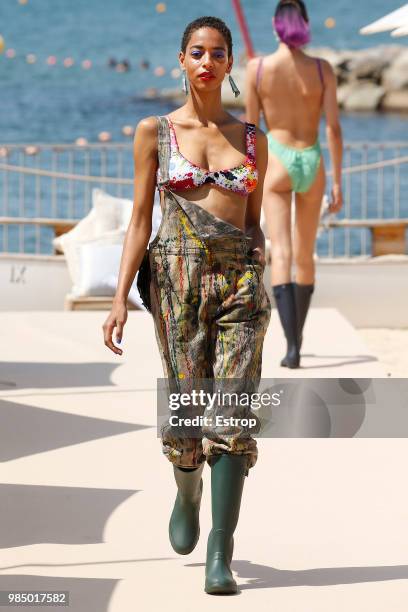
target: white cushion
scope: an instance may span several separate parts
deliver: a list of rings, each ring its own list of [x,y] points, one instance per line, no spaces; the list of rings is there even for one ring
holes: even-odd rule
[[[83,248],[87,246],[90,248],[100,246],[115,246],[121,250],[122,249],[125,236],[125,231],[121,229],[108,232],[101,236],[97,236],[93,240],[84,242],[70,242],[65,249],[65,255],[73,286],[71,291],[73,295],[77,296],[84,295],[82,287],[83,283],[82,279],[83,271],[82,269],[83,265],[81,253]]]
[[[83,242],[117,229],[127,230],[132,215],[133,205],[133,201],[129,199],[117,198],[98,188],[92,189],[92,207],[89,213],[77,223],[73,229],[53,239],[53,246],[61,252],[65,252],[65,247],[70,241]],[[161,220],[161,214],[160,201],[157,190],[154,201],[152,220],[152,234],[150,240],[155,236],[159,227]]]
[[[87,243],[80,246],[80,276],[79,289],[82,295],[103,295],[113,295],[106,282],[106,279],[112,276],[117,278],[120,260],[123,248],[123,244],[107,244],[101,243],[97,244]]]
[[[144,306],[137,287],[137,282],[138,274],[137,272],[134,281],[130,289],[128,296],[128,300],[129,302],[143,310],[146,310],[145,306]],[[118,281],[118,276],[111,276],[107,278],[106,277],[105,281],[107,288],[112,290],[112,293],[108,295],[114,295],[116,292]]]
[[[89,213],[76,224],[73,229],[53,239],[52,244],[58,251],[65,252],[65,247],[71,242],[83,241],[92,239],[97,235],[96,228],[97,230],[96,221],[97,213],[95,209],[92,208]]]
[[[76,296],[84,295],[81,285],[81,266],[80,253],[82,245],[89,244],[121,245],[122,247],[126,231],[129,224],[133,208],[133,200],[117,198],[98,188],[93,188],[92,193],[93,206],[88,214],[78,222],[74,228],[53,240],[54,247],[64,253],[73,285],[72,294]],[[152,217],[152,231],[149,241],[154,238],[159,228],[162,216],[158,191],[155,195]],[[129,293],[129,300],[136,302],[137,298]],[[102,295],[111,295],[107,293]]]
[[[65,253],[65,247],[70,245],[74,242],[84,242],[93,239],[106,233],[119,229],[127,230],[132,212],[133,204],[132,200],[118,198],[114,197],[100,189],[96,188],[92,190],[92,207],[89,213],[77,223],[73,229],[53,239],[53,245],[57,250]]]
[[[132,215],[133,207],[133,201],[131,200],[123,200],[122,203],[120,215],[120,227],[126,230],[128,229],[129,223]]]
[[[109,244],[103,241],[95,241],[80,245],[80,274],[78,287],[72,292],[76,297],[81,296],[114,296],[117,288],[119,268],[123,249],[123,244]],[[144,308],[137,289],[137,273],[128,296],[129,301],[139,307]]]
[[[96,230],[99,235],[112,230],[120,228],[127,229],[131,216],[133,205],[132,200],[115,197],[99,188],[92,189],[92,204],[96,211]]]

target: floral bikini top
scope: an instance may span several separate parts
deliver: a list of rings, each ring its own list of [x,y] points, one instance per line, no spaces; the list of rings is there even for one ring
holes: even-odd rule
[[[245,123],[246,145],[246,157],[244,162],[234,168],[211,171],[202,168],[189,161],[180,153],[175,130],[170,118],[166,116],[170,129],[169,189],[176,191],[200,187],[205,184],[214,184],[225,189],[230,190],[242,196],[246,196],[256,189],[258,178],[258,173],[256,165],[255,147],[256,139],[256,128],[254,124]],[[160,181],[160,167],[157,172],[157,180]]]

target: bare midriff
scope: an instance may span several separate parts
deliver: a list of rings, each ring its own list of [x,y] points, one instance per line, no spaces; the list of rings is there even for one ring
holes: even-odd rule
[[[189,201],[193,202],[208,212],[222,220],[235,226],[245,232],[245,225],[247,198],[239,195],[215,185],[204,185],[195,189],[176,191],[173,192]]]

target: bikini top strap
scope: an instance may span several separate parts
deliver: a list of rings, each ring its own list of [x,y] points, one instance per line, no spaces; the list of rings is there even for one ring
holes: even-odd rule
[[[323,99],[325,89],[325,85],[322,67],[320,58],[315,58],[316,60],[319,76],[322,86],[322,101]]]
[[[262,75],[263,65],[263,58],[262,56],[259,60],[257,68],[256,77],[256,89],[258,93],[259,91],[259,89]]]
[[[169,124],[165,116],[157,116],[158,126],[158,155],[160,174],[160,180],[158,183],[159,188],[168,183],[169,179],[170,144],[170,131]]]
[[[316,60],[318,71],[320,79],[321,82],[324,87],[324,80],[322,68],[321,62],[320,58],[315,58]]]
[[[252,162],[256,163],[256,128],[255,124],[245,122],[246,144],[246,155]]]

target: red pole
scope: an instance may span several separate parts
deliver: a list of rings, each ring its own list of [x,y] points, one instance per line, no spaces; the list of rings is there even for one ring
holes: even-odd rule
[[[255,57],[255,53],[250,36],[246,20],[239,0],[232,0],[233,7],[235,11],[237,19],[241,32],[244,42],[248,59]]]

